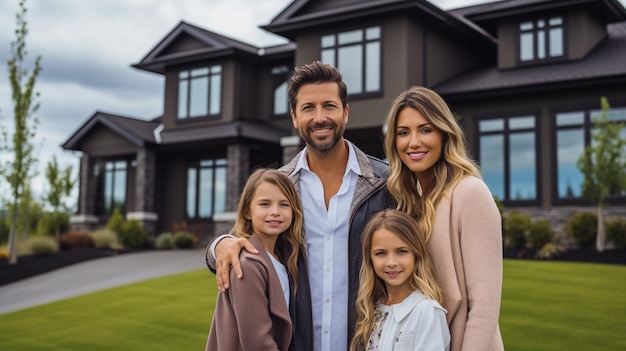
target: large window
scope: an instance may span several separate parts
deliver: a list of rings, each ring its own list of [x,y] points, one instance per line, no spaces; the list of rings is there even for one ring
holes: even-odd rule
[[[380,92],[381,88],[381,28],[378,26],[321,36],[321,61],[338,68],[342,73],[344,81],[347,86],[349,94],[359,94]]]
[[[555,117],[556,133],[556,188],[558,200],[569,200],[582,199],[582,185],[584,176],[577,166],[577,161],[583,153],[586,147],[592,143],[592,129],[593,119],[599,117],[601,113],[600,109],[589,111],[574,111],[557,113]],[[607,112],[607,117],[609,121],[620,122],[626,122],[626,108],[614,108]],[[622,138],[626,138],[626,128],[623,128],[621,134]]]
[[[538,198],[536,135],[536,121],[534,116],[515,117],[483,120],[479,121],[479,161],[486,182],[494,196],[506,203],[535,202]]]
[[[191,164],[187,170],[187,185],[186,214],[188,218],[210,218],[213,214],[225,212],[226,208],[227,168],[227,159],[205,159]]]
[[[563,19],[559,16],[548,18],[521,22],[519,26],[519,58],[521,62],[528,62],[545,60],[564,56],[564,38]]]
[[[288,97],[288,83],[290,71],[289,66],[284,65],[273,67],[271,71],[273,94],[273,115],[279,116],[280,115],[284,115],[289,112]]]
[[[221,87],[222,71],[219,65],[199,68],[179,72],[178,101],[178,118],[183,119],[212,116],[216,116],[220,114],[221,108]]]
[[[110,215],[116,207],[125,212],[126,200],[127,170],[128,166],[128,161],[124,160],[108,161],[95,163],[94,174],[96,182],[96,206],[95,211],[97,215]]]

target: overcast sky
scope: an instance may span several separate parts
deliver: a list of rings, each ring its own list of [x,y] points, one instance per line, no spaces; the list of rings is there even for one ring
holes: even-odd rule
[[[182,20],[192,24],[259,47],[285,43],[284,39],[262,30],[258,26],[267,24],[292,1],[289,0],[30,0],[26,1],[29,34],[26,42],[28,53],[26,61],[31,71],[34,58],[41,54],[43,70],[37,80],[35,89],[40,93],[41,107],[37,115],[41,122],[37,130],[37,152],[40,176],[33,181],[33,190],[37,195],[43,192],[45,166],[54,154],[63,168],[71,164],[76,171],[80,155],[63,150],[60,145],[90,117],[98,111],[150,120],[162,113],[164,79],[161,75],[135,69],[129,66],[138,62]],[[19,10],[19,0],[0,0],[0,109],[1,123],[12,133],[13,106],[8,78],[8,61],[10,57],[10,44],[15,38],[14,31],[16,27],[15,15]],[[429,0],[444,10],[492,1],[486,0]],[[5,189],[5,181],[0,179],[0,189]]]

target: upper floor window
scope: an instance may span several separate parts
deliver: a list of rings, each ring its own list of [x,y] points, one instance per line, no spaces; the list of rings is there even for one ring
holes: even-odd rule
[[[190,164],[187,171],[186,218],[209,218],[215,214],[225,212],[226,208],[227,174],[227,159],[206,159]]]
[[[544,19],[540,19],[532,21],[525,21],[520,23],[519,28],[519,58],[521,62],[537,61],[564,56],[564,39],[563,18],[559,16]]]
[[[221,110],[221,89],[222,69],[218,64],[213,66],[192,69],[179,72],[178,93],[178,118],[182,119],[211,116],[219,115]]]
[[[325,35],[321,37],[321,61],[338,68],[342,74],[344,82],[346,83],[349,94],[361,94],[381,91],[381,27],[377,26],[333,34]]]
[[[582,190],[582,184],[584,180],[584,176],[577,166],[577,161],[584,152],[586,147],[592,143],[593,119],[598,117],[603,112],[600,110],[574,111],[557,113],[555,117],[556,133],[556,146],[555,150],[556,164],[556,190],[557,200],[580,200],[588,204],[588,199],[583,199]],[[607,112],[607,117],[608,121],[619,122],[626,122],[626,108],[613,108]],[[626,127],[621,130],[621,136],[626,139]]]
[[[113,210],[117,207],[123,212],[125,211],[126,201],[127,169],[129,165],[127,160],[116,160],[116,161],[97,162],[94,169],[94,175],[96,183],[96,190],[95,213],[98,215],[107,215],[112,214]]]
[[[283,115],[289,113],[288,92],[288,83],[290,71],[288,66],[284,65],[280,65],[272,68],[271,72],[273,93],[273,115]]]
[[[507,204],[532,201],[538,200],[537,164],[536,138],[537,134],[535,116],[521,116],[515,117],[483,120],[479,121],[479,161],[484,178],[493,195]]]

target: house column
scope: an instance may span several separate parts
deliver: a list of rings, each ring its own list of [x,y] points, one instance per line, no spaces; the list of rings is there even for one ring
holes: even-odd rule
[[[283,149],[283,164],[287,164],[291,159],[293,159],[302,148],[301,143],[301,139],[299,135],[291,135],[293,136],[282,137],[280,140],[280,144]]]
[[[93,158],[86,154],[84,152],[80,159],[79,172],[79,186],[78,213],[70,217],[70,225],[72,230],[93,230],[98,224],[98,218],[95,214],[95,187],[96,181],[92,171],[94,162]]]
[[[135,190],[135,202],[133,210],[127,213],[127,219],[135,219],[139,221],[142,226],[145,233],[148,237],[152,237],[156,236],[156,222],[158,218],[158,214],[154,212],[155,173],[156,159],[154,151],[145,149],[142,149],[137,152],[136,159]]]
[[[215,226],[214,233],[226,233],[231,229],[234,223],[236,215],[236,202],[249,175],[250,161],[250,153],[248,145],[238,144],[232,144],[227,147],[227,184],[226,213],[214,214],[213,219]]]

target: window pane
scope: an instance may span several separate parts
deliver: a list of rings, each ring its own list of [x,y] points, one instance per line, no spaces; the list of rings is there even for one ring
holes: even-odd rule
[[[525,33],[520,35],[520,60],[523,61],[534,60],[534,51],[533,46],[534,48],[533,33]]]
[[[380,42],[374,42],[366,44],[366,88],[365,86],[367,92],[378,91],[380,90],[380,69],[381,65],[380,60]]]
[[[537,199],[536,167],[535,137],[534,133],[517,133],[510,135],[510,153],[509,157],[510,163],[510,200],[526,200]]]
[[[380,39],[381,33],[381,28],[379,27],[371,27],[366,30],[366,40],[369,40]]]
[[[535,118],[531,116],[529,117],[522,117],[510,118],[509,121],[509,129],[513,130],[522,129],[534,128],[535,126]]]
[[[226,203],[227,181],[227,168],[221,167],[216,169],[215,190],[215,209],[214,213],[222,213],[226,211]]]
[[[534,26],[535,25],[531,22],[524,22],[520,23],[520,30],[523,31],[532,30]]]
[[[504,152],[503,154],[504,139],[502,135],[495,135],[491,136],[482,136],[480,139],[480,164],[484,179],[491,191],[493,195],[500,199],[505,199],[504,194]]]
[[[178,101],[178,118],[186,118],[188,117],[187,113],[188,91],[188,81],[186,80],[181,80],[180,82],[179,80]]]
[[[197,172],[195,168],[189,168],[187,173],[187,201],[186,208],[188,217],[192,218],[196,216],[196,201],[197,193],[196,195],[197,177]]]
[[[584,179],[583,175],[577,167],[577,160],[584,151],[584,130],[582,129],[564,130],[557,131],[557,185],[559,198],[581,197],[581,186]]]
[[[562,56],[564,51],[563,44],[563,28],[554,28],[550,30],[550,57]]]
[[[210,110],[210,114],[213,115],[219,114],[221,110],[221,74],[211,76],[211,83]]]
[[[347,47],[343,47],[338,50],[338,69],[343,75],[343,79],[347,86],[349,94],[359,93],[363,92],[363,76],[362,78],[363,67],[362,46],[349,46]]]
[[[288,91],[288,83],[284,82],[277,87],[274,92],[274,115],[285,114],[288,112],[288,96],[287,98]]]
[[[582,112],[570,112],[566,113],[561,113],[557,114],[556,118],[556,122],[557,126],[578,125],[579,125],[583,124],[584,120],[584,113]]]
[[[126,169],[119,169],[114,172],[113,191],[113,206],[122,209],[124,208],[126,191]]]
[[[542,59],[546,57],[545,48],[545,31],[541,30],[537,32],[537,57],[538,59]]]
[[[554,17],[549,20],[549,25],[552,26],[558,26],[562,25],[562,18],[560,17]]]
[[[326,64],[329,64],[333,66],[336,66],[335,57],[335,51],[333,50],[322,50],[321,55],[320,61]]]
[[[212,167],[207,169],[201,169],[200,172],[199,197],[198,212],[198,216],[202,218],[206,218],[211,216],[213,212],[213,205],[212,201],[213,197],[213,171]]]
[[[502,119],[493,119],[489,120],[481,120],[479,123],[479,131],[481,132],[498,131],[503,131],[504,129],[504,120]]]
[[[208,112],[208,102],[207,98],[208,94],[208,79],[205,75],[204,77],[193,78],[191,81],[190,103],[189,116],[192,117],[205,116]]]
[[[363,31],[361,30],[354,30],[356,31],[351,31],[347,32],[339,33],[338,38],[338,44],[340,45],[354,43],[363,41]]]
[[[321,46],[322,48],[331,47],[335,45],[335,35],[326,35],[321,37]]]

